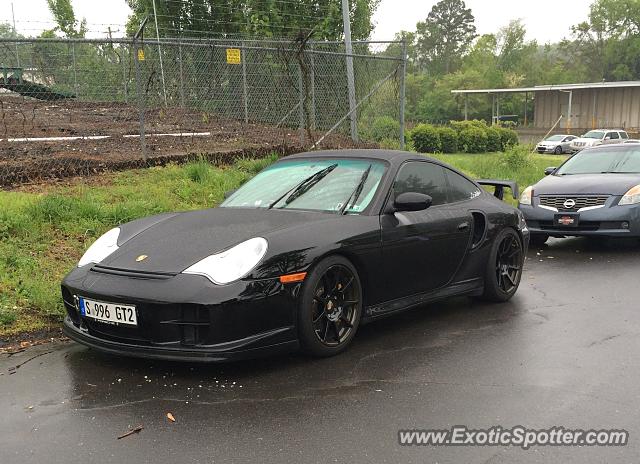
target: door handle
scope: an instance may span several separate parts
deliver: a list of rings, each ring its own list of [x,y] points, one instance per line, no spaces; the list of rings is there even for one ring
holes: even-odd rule
[[[458,230],[461,231],[467,230],[469,228],[469,224],[468,222],[464,222],[460,224],[457,227]]]

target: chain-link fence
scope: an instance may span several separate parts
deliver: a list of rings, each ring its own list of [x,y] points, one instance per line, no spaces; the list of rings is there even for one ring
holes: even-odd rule
[[[345,46],[339,42],[320,42],[267,40],[122,39],[102,40],[80,39],[2,39],[0,43],[0,187],[43,178],[88,175],[100,171],[166,163],[203,155],[221,160],[244,154],[258,155],[274,151],[287,153],[304,149],[354,146],[382,140],[387,144],[401,144],[404,65],[403,53],[392,54],[389,50],[403,50],[398,44],[366,42],[354,43],[352,55],[355,83],[355,106],[349,103]],[[359,139],[351,140],[350,118],[356,118]]]

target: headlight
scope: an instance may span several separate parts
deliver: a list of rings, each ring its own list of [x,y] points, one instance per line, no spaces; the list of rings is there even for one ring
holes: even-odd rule
[[[640,203],[640,185],[637,185],[629,190],[621,199],[618,204],[621,205],[631,205]]]
[[[114,228],[109,231],[96,240],[87,250],[79,261],[78,264],[78,268],[90,263],[99,263],[111,254],[118,249],[117,242],[121,228]]]
[[[533,190],[532,186],[528,186],[522,193],[519,202],[522,205],[531,205],[532,203],[532,194]]]
[[[207,278],[214,283],[219,285],[230,283],[243,277],[251,271],[260,261],[264,256],[268,247],[267,241],[263,238],[259,237],[250,239],[235,246],[223,252],[216,254],[207,257],[183,271],[183,273],[201,275]]]

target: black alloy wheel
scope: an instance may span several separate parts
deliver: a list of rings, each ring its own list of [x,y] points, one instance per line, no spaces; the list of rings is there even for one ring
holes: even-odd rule
[[[303,349],[311,354],[319,356],[330,356],[343,350],[351,341],[359,325],[362,309],[362,287],[356,270],[352,264],[344,258],[337,256],[332,256],[319,263],[307,277],[301,301],[301,306],[299,312],[299,336]]]

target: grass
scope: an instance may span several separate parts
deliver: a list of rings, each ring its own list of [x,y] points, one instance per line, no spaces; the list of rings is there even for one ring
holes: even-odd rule
[[[0,338],[59,324],[64,312],[59,293],[59,284],[64,275],[73,268],[84,251],[97,237],[116,225],[141,217],[168,211],[198,209],[215,206],[222,200],[225,192],[236,188],[278,158],[274,155],[263,159],[243,159],[228,167],[214,167],[204,159],[181,166],[176,165],[106,174],[60,185],[48,184],[22,191],[0,191]],[[559,156],[526,155],[524,163],[519,155],[512,158],[504,154],[479,154],[434,155],[475,178],[485,177],[516,180],[522,189],[541,178],[545,167],[560,163]]]

